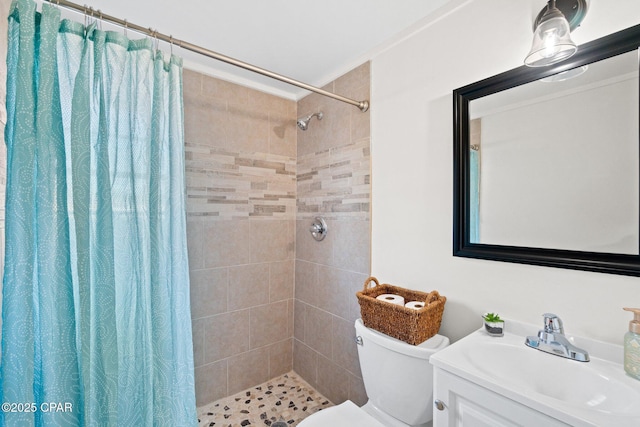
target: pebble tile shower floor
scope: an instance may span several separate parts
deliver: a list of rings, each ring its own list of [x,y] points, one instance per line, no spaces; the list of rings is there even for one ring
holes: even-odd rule
[[[210,426],[221,427],[270,426],[270,427],[295,426],[306,417],[320,410],[333,406],[331,402],[293,372],[288,373],[246,390],[198,408],[198,422],[200,427]]]

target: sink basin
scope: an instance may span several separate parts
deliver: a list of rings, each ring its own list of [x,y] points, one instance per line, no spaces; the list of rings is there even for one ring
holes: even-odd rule
[[[616,370],[621,370],[623,366],[597,359],[587,363],[578,362],[538,351],[525,346],[522,341],[519,345],[491,340],[493,342],[481,342],[472,352],[465,354],[469,364],[479,371],[502,382],[510,384],[514,387],[543,395],[569,404],[602,411],[640,416],[640,387],[633,388],[621,379],[626,377],[617,374]]]
[[[589,351],[591,358],[590,362],[580,362],[553,355],[525,346],[524,342],[527,335],[536,335],[536,326],[510,321],[507,326],[503,337],[489,337],[482,328],[430,357],[432,364],[505,396],[572,425],[597,426],[640,426],[640,382],[626,375],[622,365],[622,346],[576,337],[571,338],[578,346]]]

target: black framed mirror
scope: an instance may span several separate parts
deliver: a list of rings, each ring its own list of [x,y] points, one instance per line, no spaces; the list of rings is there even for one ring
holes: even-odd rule
[[[457,256],[627,275],[640,276],[640,102],[638,50],[640,46],[640,24],[580,46],[576,54],[567,60],[547,67],[533,68],[523,66],[454,90],[454,184],[453,255]]]

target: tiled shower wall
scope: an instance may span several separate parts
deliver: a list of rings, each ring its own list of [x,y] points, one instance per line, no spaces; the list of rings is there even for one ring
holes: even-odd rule
[[[362,405],[366,401],[354,340],[353,322],[360,315],[355,294],[370,272],[370,161],[369,114],[348,105],[313,94],[296,103],[185,70],[184,85],[188,228],[197,403],[201,405],[257,384],[292,369],[337,404],[348,398]],[[324,88],[358,99],[369,99],[369,64],[364,64]],[[326,217],[330,235],[320,243],[312,239],[307,229],[315,215]],[[295,118],[321,110],[325,114],[322,121],[313,120],[305,133],[295,129]]]
[[[184,74],[185,148],[187,191],[187,228],[190,265],[192,318],[197,405],[202,405],[245,389],[291,370],[293,365],[294,254],[296,171],[296,103],[186,70]]]
[[[359,316],[359,307],[355,295],[370,273],[370,114],[361,112],[357,108],[313,93],[298,102],[298,117],[321,111],[324,116],[320,122],[313,118],[307,131],[297,131],[297,193],[295,291],[294,370],[319,391],[336,404],[349,399],[360,405],[367,402],[362,381],[355,340],[354,322]],[[370,63],[366,63],[329,84],[324,89],[358,100],[369,99],[370,75]],[[319,242],[314,240],[308,230],[315,215],[326,218],[328,229],[327,237]]]

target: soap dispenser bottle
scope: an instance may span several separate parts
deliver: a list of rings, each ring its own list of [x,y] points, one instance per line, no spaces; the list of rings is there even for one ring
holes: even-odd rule
[[[623,309],[634,313],[634,320],[630,321],[629,326],[629,330],[624,337],[624,368],[627,374],[628,374],[636,379],[640,380],[640,308],[625,308]]]

